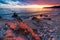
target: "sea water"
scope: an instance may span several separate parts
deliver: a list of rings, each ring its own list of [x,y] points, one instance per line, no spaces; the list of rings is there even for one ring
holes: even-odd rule
[[[35,15],[44,14],[48,13],[48,15],[52,15],[50,14],[54,15],[60,13],[60,8],[41,8],[43,9],[37,8],[0,8],[0,15],[2,18],[12,20],[13,19],[12,16],[15,11],[18,15],[19,16],[24,19],[29,18],[28,16]]]

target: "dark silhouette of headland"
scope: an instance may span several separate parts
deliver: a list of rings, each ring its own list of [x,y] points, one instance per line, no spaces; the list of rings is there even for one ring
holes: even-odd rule
[[[51,7],[43,7],[46,8],[60,8],[60,6],[53,6]]]

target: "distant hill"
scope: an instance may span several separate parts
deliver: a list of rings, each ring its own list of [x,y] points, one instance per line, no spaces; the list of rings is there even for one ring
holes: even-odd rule
[[[51,7],[43,7],[46,8],[60,8],[60,6],[53,6]]]

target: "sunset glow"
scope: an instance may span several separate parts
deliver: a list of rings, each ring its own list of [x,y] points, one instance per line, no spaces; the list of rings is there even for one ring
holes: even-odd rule
[[[19,6],[22,8],[39,8],[50,7],[50,5],[29,5],[25,6]]]
[[[54,5],[21,5],[23,6],[19,5],[14,6],[12,5],[6,5],[8,6],[4,5],[1,5],[2,9],[3,7],[6,8],[39,8],[50,7]]]

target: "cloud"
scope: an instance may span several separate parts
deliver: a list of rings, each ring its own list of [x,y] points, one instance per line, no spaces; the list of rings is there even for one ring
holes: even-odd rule
[[[4,7],[9,6],[7,7],[14,6],[21,6],[24,5],[22,6],[27,5],[60,5],[60,0],[0,0],[0,7]]]
[[[9,8],[18,6],[25,5],[23,4],[22,3],[18,1],[6,0],[0,0],[0,8]]]
[[[4,4],[15,5],[25,5],[23,4],[22,3],[18,1],[6,0],[0,0],[0,3]]]
[[[7,4],[5,1],[1,0],[0,1],[0,3]]]
[[[13,5],[22,5],[21,2],[17,1],[16,2],[12,1],[9,1],[8,4]]]
[[[60,0],[24,0],[26,1],[23,0],[24,3],[35,4],[41,5],[50,4],[58,4],[56,5],[60,4]]]
[[[42,5],[43,4],[60,4],[60,0],[0,0],[0,3],[8,4],[6,3],[13,5],[25,5],[36,4]]]

